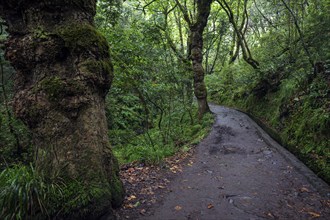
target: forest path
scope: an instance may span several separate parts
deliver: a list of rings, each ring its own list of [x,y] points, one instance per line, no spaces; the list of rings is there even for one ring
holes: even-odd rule
[[[232,220],[273,219],[330,219],[330,186],[320,179],[301,162],[273,140],[251,119],[245,114],[235,110],[211,104],[211,109],[217,116],[211,132],[197,147],[192,166],[186,166],[181,174],[176,176],[170,184],[162,202],[152,205],[150,214],[142,216],[135,216],[135,219],[162,220],[178,220],[182,219],[193,220]]]

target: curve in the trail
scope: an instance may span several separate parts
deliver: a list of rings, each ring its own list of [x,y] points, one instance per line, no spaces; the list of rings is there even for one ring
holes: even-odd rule
[[[330,187],[291,154],[273,140],[253,121],[245,114],[235,110],[211,104],[211,109],[217,116],[210,135],[197,146],[194,165],[190,167],[186,167],[182,173],[171,183],[169,192],[161,203],[152,208],[151,215],[142,217],[139,219],[162,220],[178,219],[204,220],[236,220],[269,219],[330,219]]]

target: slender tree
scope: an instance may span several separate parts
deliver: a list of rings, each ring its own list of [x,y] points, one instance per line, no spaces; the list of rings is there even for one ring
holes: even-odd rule
[[[188,53],[190,58],[192,62],[192,66],[194,75],[194,92],[197,99],[198,105],[198,113],[200,120],[205,113],[210,111],[207,100],[207,91],[204,80],[205,71],[203,67],[203,33],[206,26],[211,9],[211,5],[214,0],[197,0],[196,4],[197,10],[197,14],[193,17],[190,15],[193,14],[188,12],[186,7],[180,3],[180,1],[176,0],[185,20],[189,27],[189,48]]]
[[[98,215],[112,206],[117,206],[121,203],[123,196],[122,184],[118,176],[118,165],[111,151],[108,139],[104,105],[104,99],[110,87],[113,69],[110,60],[108,42],[94,29],[93,18],[95,14],[96,0],[60,0],[50,1],[20,0],[0,0],[0,15],[8,27],[9,38],[6,42],[6,51],[5,56],[16,70],[15,91],[13,106],[16,116],[24,121],[32,131],[36,154],[35,160],[37,169],[48,177],[59,177],[69,184],[72,180],[81,182],[89,187],[97,187],[101,189],[109,189],[110,193],[105,193],[92,200],[87,215]]]

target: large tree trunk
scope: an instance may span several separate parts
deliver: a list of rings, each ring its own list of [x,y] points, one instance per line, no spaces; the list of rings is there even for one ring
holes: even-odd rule
[[[198,105],[198,110],[199,118],[200,120],[205,113],[210,111],[207,100],[207,90],[204,82],[204,78],[205,72],[202,64],[203,58],[203,32],[207,24],[209,14],[210,14],[212,0],[198,0],[197,3],[198,14],[197,15],[197,19],[195,23],[191,25],[190,30],[191,34],[190,38],[191,44],[190,51],[191,49],[191,58],[193,67],[194,77],[194,92],[197,99]]]
[[[42,1],[30,0],[0,0],[0,15],[7,23],[10,36],[6,43],[6,57],[16,70],[15,88],[16,88],[13,104],[15,114],[26,123],[32,132],[36,153],[36,165],[38,170],[49,177],[60,177],[68,182],[73,180],[78,181],[90,187],[109,188],[110,192],[95,200],[103,201],[101,205],[98,201],[93,201],[87,215],[98,214],[107,208],[119,205],[123,198],[123,191],[122,184],[118,176],[118,166],[112,154],[108,139],[105,115],[105,97],[109,89],[113,77],[107,42],[95,29],[93,25],[93,18],[95,14],[96,0],[46,0]]]

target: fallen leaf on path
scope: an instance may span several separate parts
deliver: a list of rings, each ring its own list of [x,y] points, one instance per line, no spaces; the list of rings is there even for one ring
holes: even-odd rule
[[[147,210],[143,209],[141,211],[140,209],[140,214],[143,215],[147,212],[145,211]]]
[[[275,217],[271,212],[268,212],[267,215],[268,216],[272,218],[276,218]]]
[[[173,165],[170,169],[172,173],[182,172],[182,169],[180,165],[179,166],[177,165]]]
[[[286,205],[290,208],[292,208],[294,207],[289,204]]]
[[[326,200],[322,201],[322,203],[329,207],[330,207],[330,200]]]
[[[313,218],[317,218],[321,216],[319,213],[314,212],[311,211],[307,213],[310,214]]]
[[[178,168],[178,166],[174,165],[176,166],[171,167],[170,170],[174,173],[176,173]]]
[[[125,207],[123,208],[130,209],[134,208],[134,205],[130,203],[131,204],[127,204],[123,206]]]
[[[214,208],[214,205],[212,204],[208,204],[207,208],[210,209]]]
[[[309,191],[306,187],[302,187],[301,189],[300,187],[300,192],[309,192]]]
[[[132,195],[128,197],[127,200],[129,201],[133,200],[137,198],[135,195]]]
[[[133,168],[129,168],[128,171],[130,173],[134,172],[136,170]]]
[[[145,188],[141,189],[140,194],[152,195],[156,194],[152,191],[154,190],[150,187]]]
[[[135,215],[140,215],[141,217],[144,215],[148,215],[148,207],[156,203],[159,199],[165,197],[158,193],[167,189],[169,182],[171,182],[168,178],[183,171],[183,165],[195,163],[189,159],[194,151],[192,150],[187,153],[180,153],[164,160],[164,166],[156,166],[143,164],[135,162],[127,164],[121,166],[120,170],[121,178],[127,191],[127,195],[119,215],[124,219],[131,219]],[[184,208],[178,205],[178,206],[172,208],[179,212]],[[170,193],[173,190],[168,189]],[[186,179],[185,182],[189,182]]]
[[[303,210],[300,210],[300,212],[303,212],[308,214],[311,215],[312,220],[313,218],[317,218],[321,217],[321,214],[317,212],[310,209],[309,210],[305,208],[301,209]]]
[[[175,210],[178,211],[179,211],[183,208],[180,206],[175,206]]]

